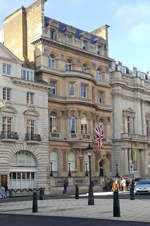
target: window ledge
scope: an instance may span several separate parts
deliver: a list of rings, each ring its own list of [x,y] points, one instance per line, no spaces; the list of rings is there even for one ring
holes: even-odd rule
[[[17,142],[17,140],[15,139],[1,139],[0,141],[3,142]]]
[[[27,104],[27,107],[30,108],[36,108],[36,105],[34,104]]]
[[[38,141],[31,140],[29,141],[29,140],[25,142],[27,143],[36,144],[40,144],[42,142]]]

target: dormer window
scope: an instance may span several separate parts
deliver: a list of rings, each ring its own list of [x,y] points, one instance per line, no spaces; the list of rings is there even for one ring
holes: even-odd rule
[[[87,48],[87,44],[84,40],[83,42],[83,50],[86,50]]]
[[[54,40],[54,31],[50,30],[50,39]]]
[[[100,55],[100,47],[98,47],[97,50],[97,54]]]
[[[71,37],[69,36],[67,36],[67,44],[70,45],[71,45]]]

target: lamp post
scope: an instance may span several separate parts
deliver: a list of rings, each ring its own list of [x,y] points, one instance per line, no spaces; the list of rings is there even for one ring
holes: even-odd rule
[[[85,176],[88,176],[87,167],[87,163],[85,163],[86,167],[86,172]]]
[[[71,163],[67,163],[69,164],[69,171],[68,176],[71,177],[70,166]]]
[[[116,177],[119,177],[118,168],[118,164],[116,164]]]
[[[88,205],[94,205],[94,204],[93,189],[91,181],[91,162],[92,148],[90,145],[90,142],[89,145],[86,149],[87,149],[87,153],[89,157],[89,169],[90,177],[89,192],[88,201]]]
[[[51,169],[50,176],[53,176],[52,168],[52,164],[53,164],[51,161],[50,165],[51,163]]]

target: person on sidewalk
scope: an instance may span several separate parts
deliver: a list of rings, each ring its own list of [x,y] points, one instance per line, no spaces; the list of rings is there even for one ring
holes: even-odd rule
[[[1,199],[3,199],[4,198],[5,190],[4,186],[2,184],[1,191]]]
[[[64,189],[63,194],[66,195],[67,195],[67,190],[68,184],[67,180],[64,184]]]
[[[123,177],[122,183],[123,187],[123,190],[125,193],[126,189],[126,181]]]
[[[120,190],[123,191],[123,181],[122,183],[123,179],[121,179],[120,184]]]
[[[112,186],[112,190],[114,191],[118,190],[117,184],[114,182]]]
[[[7,200],[7,194],[8,188],[7,183],[6,181],[5,188],[5,197]]]

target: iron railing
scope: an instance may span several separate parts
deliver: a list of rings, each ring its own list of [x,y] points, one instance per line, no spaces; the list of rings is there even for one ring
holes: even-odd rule
[[[0,135],[0,139],[15,139],[15,140],[19,139],[18,133],[16,132],[14,132],[2,131]]]
[[[25,141],[36,141],[40,142],[41,140],[41,135],[40,134],[36,134],[30,133],[32,134],[25,134]]]

